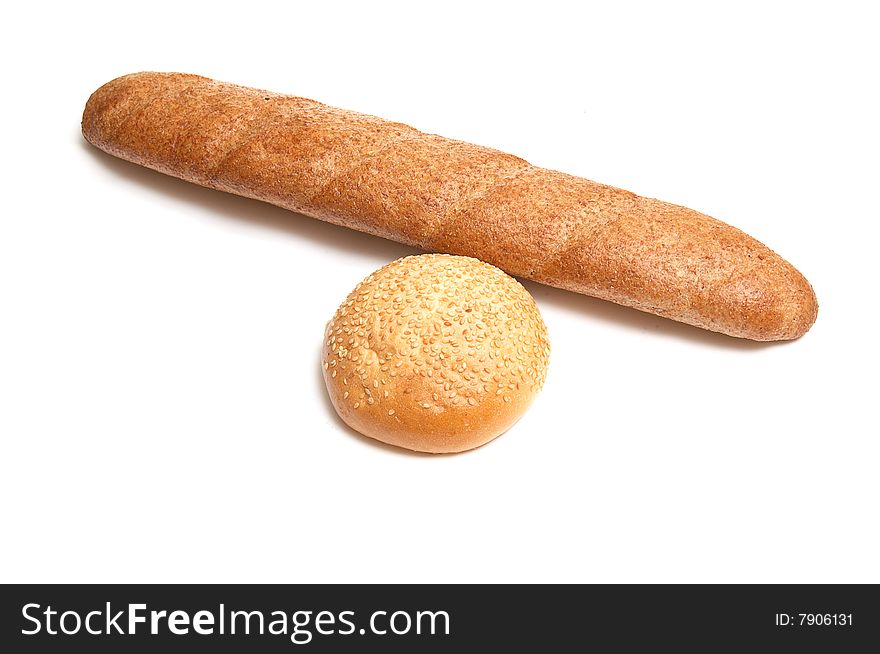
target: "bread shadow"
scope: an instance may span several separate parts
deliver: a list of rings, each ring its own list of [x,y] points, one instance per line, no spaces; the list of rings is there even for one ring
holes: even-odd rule
[[[211,189],[170,176],[110,155],[91,145],[80,135],[78,139],[82,149],[106,170],[123,181],[147,188],[157,193],[185,203],[209,209],[217,218],[273,230],[343,252],[354,252],[387,262],[408,255],[422,253],[421,250],[371,235],[321,221],[260,201]]]
[[[311,218],[264,202],[210,189],[166,175],[110,155],[89,144],[81,135],[76,134],[80,147],[95,161],[118,178],[183,202],[207,208],[220,219],[255,225],[287,234],[343,253],[355,253],[377,259],[383,264],[403,256],[422,253],[422,250]],[[574,314],[609,323],[644,334],[681,340],[703,346],[752,351],[788,342],[757,342],[712,332],[609,302],[525,280],[521,280],[540,305],[548,305]]]
[[[549,306],[580,316],[586,315],[593,319],[613,324],[617,327],[653,336],[689,342],[701,346],[748,351],[755,351],[790,343],[793,341],[776,341],[764,342],[738,338],[706,330],[603,300],[560,289],[524,279],[518,279],[533,296],[539,307]]]

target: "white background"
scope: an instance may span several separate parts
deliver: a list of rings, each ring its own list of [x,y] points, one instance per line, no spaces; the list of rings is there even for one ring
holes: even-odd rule
[[[878,115],[878,22],[861,3],[738,3],[723,11],[707,3],[541,3],[271,4],[252,1],[191,7],[189,3],[13,3],[4,16],[0,244],[0,520],[0,580],[120,582],[542,581],[563,582],[880,582],[877,390]],[[106,156],[84,143],[78,128],[90,92],[118,75],[141,70],[183,71],[317,99],[518,154],[533,162],[702,210],[748,231],[792,261],[813,282],[821,307],[816,327],[797,343],[766,345],[734,340],[599,301],[529,283],[550,330],[553,351],[546,389],[520,423],[492,444],[461,456],[412,455],[359,437],[341,424],[327,400],[317,364],[324,323],[362,276],[411,249],[162,176]]]

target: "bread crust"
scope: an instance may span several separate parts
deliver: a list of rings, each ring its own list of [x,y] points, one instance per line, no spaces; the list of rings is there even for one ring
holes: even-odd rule
[[[322,362],[324,378],[333,405],[344,422],[362,434],[393,445],[424,452],[449,454],[481,446],[506,431],[522,416],[544,384],[550,351],[547,329],[530,294],[518,282],[494,266],[473,258],[441,254],[428,254],[401,258],[374,272],[355,287],[335,313],[325,330]]]
[[[102,86],[87,100],[82,123],[85,139],[113,155],[204,186],[261,200],[313,217],[428,250],[478,257],[516,275],[733,336],[761,341],[788,340],[802,336],[816,320],[818,306],[812,287],[798,270],[766,246],[732,226],[695,211],[574,176],[533,166],[518,157],[491,149],[422,132],[403,124],[327,106],[311,100],[228,84],[195,75],[145,72],[124,76]]]

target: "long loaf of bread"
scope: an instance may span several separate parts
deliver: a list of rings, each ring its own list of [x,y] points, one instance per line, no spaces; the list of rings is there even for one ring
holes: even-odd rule
[[[535,167],[514,155],[422,132],[406,125],[331,107],[312,100],[232,85],[189,74],[149,72],[123,76],[94,91],[85,108],[81,126],[86,140],[108,153],[203,186],[262,200],[306,215],[432,251],[473,256],[496,265],[511,274],[607,300],[725,334],[762,341],[793,339],[805,334],[817,316],[817,302],[810,284],[792,265],[764,245],[739,230],[695,211],[552,170]]]

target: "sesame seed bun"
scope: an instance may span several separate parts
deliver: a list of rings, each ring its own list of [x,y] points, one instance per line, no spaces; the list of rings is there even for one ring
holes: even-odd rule
[[[323,354],[323,372],[330,398],[340,417],[356,431],[386,443],[418,451],[436,453],[460,452],[485,444],[510,428],[524,413],[544,383],[549,355],[548,332],[533,299],[520,283],[496,267],[473,258],[440,254],[430,254],[401,258],[372,273],[351,292],[326,327]]]

